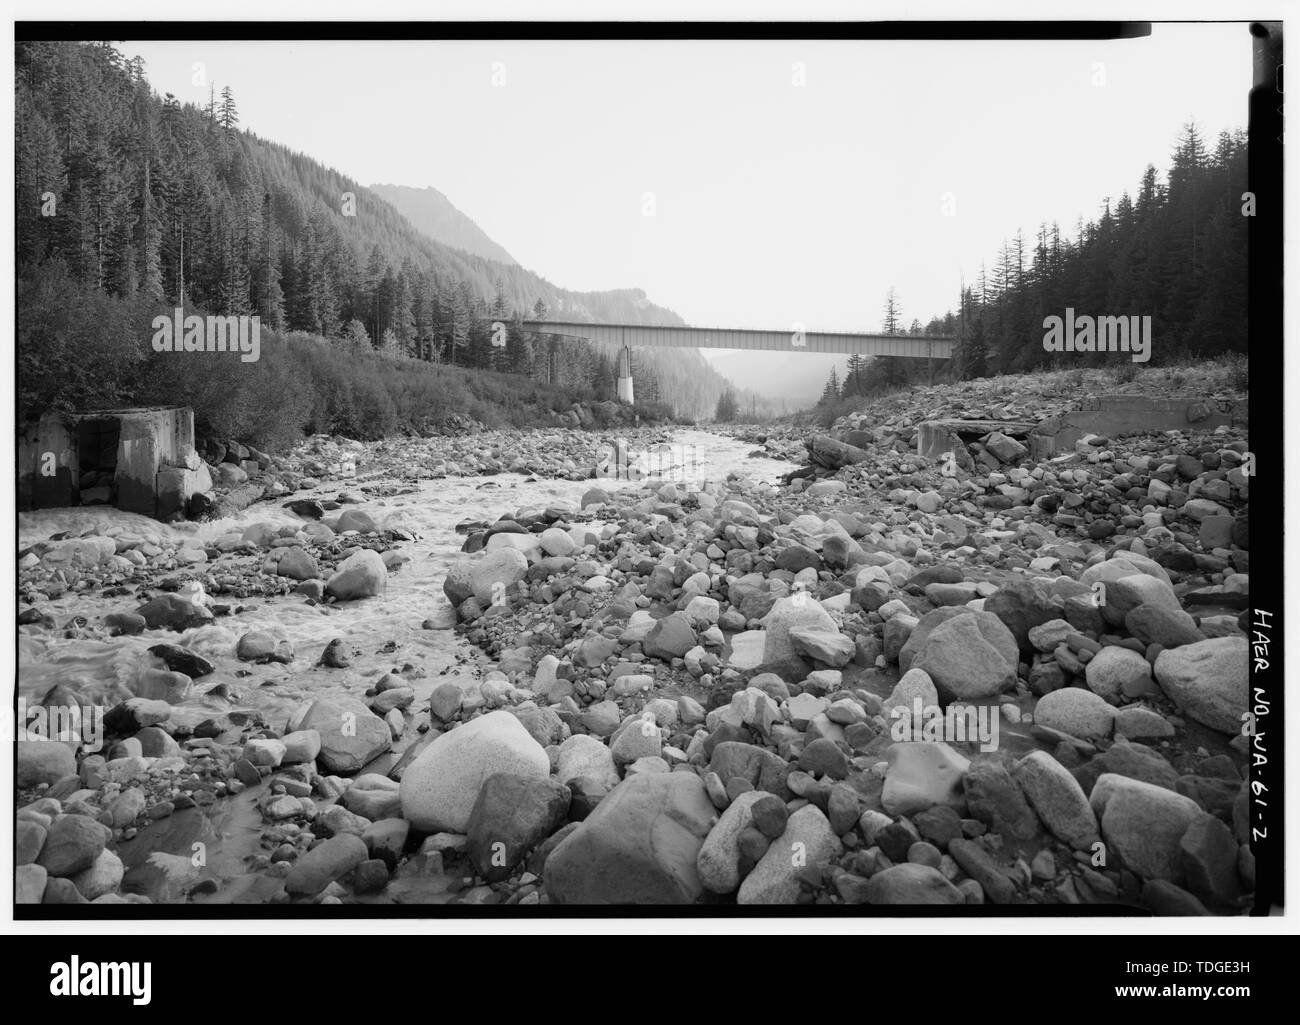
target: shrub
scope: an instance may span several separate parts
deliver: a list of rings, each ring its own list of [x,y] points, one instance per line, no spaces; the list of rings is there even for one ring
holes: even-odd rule
[[[20,421],[35,419],[48,410],[83,410],[135,404],[191,406],[198,434],[239,439],[268,450],[286,447],[306,433],[334,433],[369,440],[395,434],[426,434],[436,431],[454,416],[468,416],[490,427],[546,425],[578,403],[593,403],[591,387],[545,384],[525,375],[433,364],[394,353],[380,354],[370,347],[359,324],[352,324],[346,344],[299,331],[280,333],[262,330],[259,361],[245,364],[235,352],[152,352],[152,316],[164,311],[144,302],[110,297],[78,281],[61,262],[50,261],[18,280],[18,412]],[[607,400],[592,404],[588,419],[606,426],[634,419],[669,420],[672,411],[662,404],[644,403],[632,408]]]
[[[1136,379],[1141,365],[1130,361],[1122,361],[1115,365],[1112,371],[1112,377],[1116,384],[1126,384],[1130,383]]]
[[[48,410],[72,411],[119,406],[129,402],[139,382],[141,366],[151,353],[150,311],[136,303],[82,287],[61,261],[49,261],[17,282],[17,408],[19,422],[35,420]]]
[[[1220,359],[1226,368],[1229,387],[1236,391],[1245,392],[1249,387],[1249,361],[1246,355],[1238,353],[1227,353]]]

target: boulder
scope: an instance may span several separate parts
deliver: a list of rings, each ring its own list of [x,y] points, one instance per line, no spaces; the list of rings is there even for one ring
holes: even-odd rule
[[[765,632],[762,662],[762,668],[788,679],[802,679],[810,668],[795,646],[791,631],[801,627],[817,631],[836,632],[834,621],[818,601],[805,594],[799,593],[778,600],[762,621]]]
[[[1111,746],[1074,771],[1075,776],[1086,791],[1090,792],[1097,779],[1104,773],[1112,773],[1154,784],[1170,790],[1178,790],[1179,773],[1165,756],[1156,749],[1121,737]]]
[[[806,804],[790,814],[784,833],[772,842],[758,863],[740,885],[737,902],[743,905],[789,905],[798,903],[801,873],[808,869],[816,870],[824,868],[842,853],[842,844],[823,812],[813,804]]]
[[[149,629],[159,629],[163,628],[180,631],[203,626],[212,622],[213,614],[203,605],[194,603],[178,594],[167,593],[156,596],[136,610],[136,614],[142,617]]]
[[[301,581],[319,578],[321,574],[319,566],[315,558],[303,548],[291,547],[285,550],[276,566],[277,575]]]
[[[1172,737],[1175,733],[1173,725],[1156,711],[1141,705],[1134,705],[1118,709],[1115,714],[1115,736],[1133,739]]]
[[[1167,571],[1153,559],[1125,549],[1115,549],[1109,559],[1086,568],[1079,576],[1080,582],[1090,587],[1096,581],[1109,582],[1139,573],[1157,578],[1167,584],[1171,584]]]
[[[32,788],[43,784],[52,785],[61,779],[78,772],[73,747],[68,743],[53,739],[35,740],[19,740],[17,744],[17,762],[15,784],[18,788]]]
[[[948,853],[962,870],[979,884],[989,902],[1000,904],[1010,904],[1015,900],[1016,886],[1008,872],[989,851],[986,847],[974,841],[960,837],[952,839],[948,848]]]
[[[352,833],[339,833],[313,847],[294,862],[293,867],[285,878],[285,888],[288,893],[313,897],[327,886],[358,866],[369,858],[367,846],[360,836]]]
[[[925,646],[931,633],[940,625],[958,616],[972,614],[973,610],[963,607],[943,607],[934,610],[917,619],[910,617],[904,612],[890,617],[885,627],[885,655],[890,661],[897,660],[901,672],[906,673],[910,668],[915,657]],[[895,652],[891,647],[891,631],[902,638],[895,642],[900,645]]]
[[[1028,802],[1048,830],[1061,841],[1078,850],[1091,851],[1093,845],[1100,840],[1095,814],[1078,782],[1067,768],[1045,751],[1033,751],[1017,762],[1012,774],[1020,785]]]
[[[569,788],[547,777],[502,772],[493,774],[483,781],[466,826],[468,855],[478,874],[490,882],[497,882],[507,878],[529,851],[562,825],[568,812],[571,794]]]
[[[773,796],[763,791],[751,790],[740,794],[728,806],[701,846],[697,859],[697,869],[702,886],[711,893],[726,894],[735,892],[742,882],[739,836],[753,821],[752,806],[764,798],[772,800]]]
[[[1026,801],[1023,791],[1001,760],[995,756],[986,755],[975,758],[963,778],[963,788],[970,816],[985,824],[992,831],[1010,839],[1029,840],[1036,835],[1039,821]]]
[[[1017,462],[1027,456],[1029,452],[1028,448],[1018,440],[999,431],[993,431],[984,440],[985,448],[1004,463]]]
[[[790,771],[787,762],[775,753],[755,745],[733,741],[723,741],[714,746],[708,767],[709,771],[717,774],[724,783],[733,778],[740,778],[756,789],[773,793],[787,801],[793,796],[787,785],[787,779]]]
[[[578,545],[568,532],[558,527],[551,527],[542,532],[539,540],[541,548],[550,556],[563,557],[572,554]]]
[[[1106,772],[1099,777],[1092,790],[1090,804],[1100,824],[1103,839],[1124,865],[1144,879],[1165,879],[1181,886],[1185,875],[1180,844],[1190,825],[1203,814],[1197,803],[1188,797],[1154,784]]]
[[[162,661],[167,669],[187,675],[192,679],[197,679],[210,674],[215,670],[214,664],[202,655],[181,646],[165,643],[151,645],[149,652]]]
[[[349,811],[370,823],[395,819],[408,826],[401,818],[399,785],[397,781],[375,773],[367,773],[357,778],[340,799],[340,803]],[[366,827],[362,825],[363,834]]]
[[[67,814],[59,817],[49,826],[44,844],[36,863],[52,877],[67,878],[92,867],[112,836],[108,827],[85,815]]]
[[[349,697],[319,699],[312,703],[298,726],[299,731],[316,731],[320,738],[320,749],[316,760],[330,773],[352,774],[361,771],[367,763],[391,747],[392,737],[388,724],[357,699]]]
[[[378,526],[371,515],[359,509],[347,509],[341,513],[334,525],[334,530],[339,533],[352,530],[362,533],[372,533],[378,531]]]
[[[1015,638],[997,617],[985,612],[969,612],[940,623],[929,635],[910,667],[923,670],[928,674],[944,700],[973,700],[996,696],[1016,683],[1018,658]]]
[[[262,663],[274,662],[286,664],[294,660],[294,654],[291,642],[284,638],[279,638],[269,632],[258,630],[253,630],[242,634],[236,648],[236,657],[243,661]]]
[[[1242,887],[1238,871],[1240,849],[1230,828],[1212,815],[1203,813],[1194,820],[1180,840],[1183,872],[1188,889],[1210,905],[1230,905],[1242,895]]]
[[[380,554],[370,549],[363,549],[345,559],[326,583],[325,593],[339,600],[352,600],[377,596],[383,593],[387,585],[388,571]]]
[[[611,789],[619,784],[619,777],[613,754],[609,748],[597,738],[587,734],[575,734],[563,742],[559,747],[556,777],[560,783],[567,783],[581,777],[592,778]]]
[[[637,774],[618,785],[574,831],[549,854],[544,867],[545,890],[556,904],[691,904],[704,892],[697,868],[698,853],[718,817],[700,777],[692,773],[670,772]]]
[[[961,905],[965,903],[965,896],[935,868],[923,864],[905,863],[892,866],[874,874],[869,880],[866,890],[867,903],[877,905]]]
[[[1029,651],[1033,648],[1028,631],[1060,617],[1060,609],[1035,585],[1027,581],[1010,581],[984,601],[983,611],[1001,621],[1011,633],[1020,650]]]
[[[465,831],[480,790],[487,779],[498,772],[543,779],[550,775],[550,761],[544,749],[534,740],[516,717],[505,711],[494,711],[440,735],[406,768],[401,779],[400,790],[403,815],[415,829],[428,833],[443,831],[461,833]]]
[[[1085,675],[1088,689],[1104,699],[1118,700],[1124,697],[1148,692],[1151,688],[1150,664],[1145,657],[1126,647],[1114,645],[1106,645],[1086,664]]]
[[[946,744],[937,742],[916,741],[891,744],[886,753],[888,767],[880,801],[886,812],[893,816],[910,815],[937,805],[947,805],[965,815],[966,805],[962,782],[971,762]]]
[[[626,766],[642,758],[654,758],[660,756],[663,744],[661,732],[651,717],[643,717],[621,725],[611,737],[609,751],[616,764]]]
[[[1067,620],[1057,618],[1029,629],[1027,636],[1032,647],[1040,653],[1050,653],[1061,644],[1065,642],[1066,637],[1077,632],[1075,628]]]
[[[136,696],[148,700],[158,700],[173,704],[180,704],[190,697],[192,690],[192,679],[183,673],[146,667],[141,669],[134,683],[134,692]]]
[[[1195,643],[1206,638],[1190,615],[1180,609],[1176,611],[1157,605],[1148,603],[1136,606],[1125,614],[1124,623],[1126,630],[1145,644],[1158,644],[1165,649]]]
[[[1123,624],[1128,613],[1139,606],[1151,605],[1171,613],[1177,613],[1183,611],[1170,583],[1143,573],[1135,573],[1106,584],[1105,603],[1101,606],[1104,620],[1113,627]]]
[[[17,865],[14,871],[14,904],[41,904],[45,894],[53,881],[49,876],[45,868],[37,864]]]
[[[1154,670],[1156,679],[1166,694],[1192,719],[1219,732],[1235,735],[1241,731],[1249,700],[1249,646],[1246,636],[1213,638],[1162,651],[1156,659]]]
[[[15,823],[15,861],[18,865],[35,863],[45,842],[47,830],[45,825],[29,819],[18,819]]]
[[[283,763],[290,764],[315,761],[321,750],[322,738],[318,730],[311,729],[303,729],[288,734],[281,738],[284,748]]]
[[[793,627],[789,635],[796,652],[802,656],[835,668],[845,666],[854,656],[856,649],[852,639],[835,630],[822,630],[806,627]]]
[[[939,707],[939,699],[937,689],[928,674],[923,669],[907,669],[883,703],[882,713],[888,722],[892,722],[901,716],[907,715],[914,717],[916,700],[920,698],[922,710]]]
[[[454,607],[458,607],[471,596],[484,608],[488,608],[496,597],[503,594],[525,577],[528,567],[527,558],[518,549],[502,548],[489,552],[463,556],[449,568],[443,584],[444,593]]]
[[[104,848],[90,866],[72,876],[70,880],[84,899],[92,902],[103,895],[117,892],[123,880],[125,871],[123,863],[116,853]]]
[[[1115,708],[1096,693],[1077,687],[1067,687],[1047,693],[1039,699],[1034,710],[1034,722],[1038,725],[1054,729],[1085,740],[1093,740],[1108,737],[1113,731],[1116,713]]]
[[[681,613],[674,613],[655,622],[642,642],[642,649],[648,656],[660,658],[667,661],[684,656],[697,642],[697,636],[686,616]]]

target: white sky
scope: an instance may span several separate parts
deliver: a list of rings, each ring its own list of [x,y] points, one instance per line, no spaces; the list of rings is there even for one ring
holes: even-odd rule
[[[1183,122],[1194,117],[1211,139],[1223,128],[1245,128],[1252,53],[1246,24],[1155,25],[1151,38],[1103,43],[670,42],[122,43],[123,52],[145,56],[151,85],[187,101],[206,101],[208,88],[191,85],[191,65],[203,61],[210,81],[231,86],[245,127],[339,169],[359,181],[436,187],[524,265],[563,287],[584,290],[634,286],[699,325],[877,330],[886,289],[897,288],[906,323],[954,308],[962,274],[970,281],[1018,226],[1030,237],[1039,221],[1059,220],[1064,231],[1096,213],[1103,198],[1134,190],[1148,161],[1164,171]],[[806,67],[806,86],[791,84],[795,61]],[[505,65],[506,85],[492,85],[494,64]],[[655,216],[643,214],[644,194],[654,193]],[[955,198],[956,216],[942,212],[946,192]]]

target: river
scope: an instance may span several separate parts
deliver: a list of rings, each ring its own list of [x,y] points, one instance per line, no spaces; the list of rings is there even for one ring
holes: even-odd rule
[[[464,544],[456,524],[556,506],[577,510],[582,496],[595,485],[610,490],[640,484],[611,478],[573,482],[504,473],[491,476],[457,477],[422,482],[407,493],[347,506],[369,513],[382,529],[401,528],[417,538],[400,549],[410,560],[390,578],[384,595],[352,602],[313,605],[298,596],[246,599],[237,613],[221,618],[194,646],[217,664],[216,672],[196,682],[194,695],[175,709],[172,720],[183,725],[235,708],[256,708],[276,727],[307,697],[357,692],[366,681],[407,663],[425,671],[423,685],[415,684],[418,702],[449,672],[474,671],[483,658],[454,632],[454,613],[442,591],[444,575]],[[177,642],[178,633],[152,629],[139,636],[104,638],[92,629],[66,637],[54,630],[20,636],[20,695],[37,702],[56,681],[74,687],[91,703],[109,704],[128,696],[141,669],[158,664],[146,649],[160,641]],[[257,523],[302,524],[278,499],[254,504],[236,516],[210,522],[168,525],[108,507],[42,510],[19,516],[20,548],[62,531],[191,538],[207,542]],[[677,465],[666,467],[665,479],[690,489],[737,474],[757,483],[771,483],[794,467],[783,461],[748,456],[755,446],[705,431],[683,430],[674,434],[672,450]],[[297,657],[289,664],[252,665],[231,658],[233,641],[251,628],[281,632],[292,644]],[[60,626],[80,615],[93,625],[108,612],[134,610],[136,599],[70,592],[42,605]],[[341,492],[397,482],[367,472],[363,463],[355,480],[334,481],[293,498],[333,499]],[[316,669],[316,660],[332,638],[341,638],[357,655],[346,671]],[[234,692],[229,699],[204,694],[223,682]],[[211,567],[198,565],[193,576]]]

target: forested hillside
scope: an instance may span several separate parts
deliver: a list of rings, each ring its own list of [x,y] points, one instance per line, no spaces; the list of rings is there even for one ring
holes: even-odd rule
[[[1118,199],[1104,198],[1097,220],[1076,224],[1072,238],[1063,237],[1059,224],[1040,225],[1030,240],[1018,231],[968,291],[963,304],[971,327],[961,363],[967,374],[1025,370],[1052,362],[1052,354],[1043,350],[1043,319],[1071,307],[1083,315],[1151,315],[1154,363],[1247,350],[1247,237],[1253,204],[1247,201],[1248,146],[1244,131],[1222,133],[1211,148],[1195,124],[1187,124],[1162,181],[1154,165],[1146,167],[1133,197],[1126,191]]]
[[[1044,319],[1072,307],[1077,315],[1152,317],[1151,364],[1171,363],[1228,353],[1246,354],[1248,341],[1247,244],[1253,201],[1247,195],[1248,150],[1245,132],[1223,132],[1211,149],[1194,123],[1188,123],[1176,143],[1169,168],[1162,177],[1153,165],[1144,169],[1135,194],[1101,199],[1099,217],[1064,234],[1059,224],[1040,224],[1030,239],[1019,229],[963,291],[959,309],[923,324],[906,316],[904,298],[890,292],[883,304],[882,331],[941,334],[962,338],[952,365],[938,371],[942,377],[974,378],[1046,367],[1132,364],[1128,353],[1055,353],[1044,350]],[[926,360],[880,358],[855,362],[828,385],[821,401],[872,394],[929,379],[934,370]]]
[[[386,201],[332,169],[241,129],[236,98],[226,87],[201,108],[151,91],[142,64],[104,43],[23,42],[16,49],[16,228],[19,281],[20,419],[34,416],[50,406],[163,400],[195,402],[200,423],[208,415],[194,382],[148,350],[151,316],[182,302],[189,312],[258,315],[273,354],[277,337],[292,332],[329,340],[344,362],[377,352],[386,358],[528,375],[533,382],[557,389],[550,403],[614,398],[614,354],[591,345],[526,334],[516,324],[524,316],[679,324],[681,320],[634,289],[595,293],[568,293],[525,269],[438,243],[417,230]],[[680,366],[643,366],[638,398],[663,401],[685,416],[707,416],[726,383],[693,351]],[[315,382],[314,393],[297,396],[315,411],[300,427],[332,431],[359,418],[336,382]],[[70,306],[60,339],[34,313],[60,303]],[[74,336],[84,365],[69,389],[66,339]],[[311,367],[282,366],[299,392],[309,388]],[[492,346],[491,324],[514,321],[505,347]],[[437,411],[419,409],[404,421],[426,420]],[[251,371],[238,387],[254,388]]]
[[[501,247],[435,189],[423,189],[386,185],[373,190],[387,201],[418,230],[440,246],[503,254],[509,263],[500,270],[521,273],[537,295],[543,297],[543,305],[528,310],[529,317],[545,319],[546,314],[558,320],[618,323],[682,324],[683,320],[671,311],[651,303],[642,290],[633,288],[594,292],[577,292],[556,288],[535,274],[520,269]],[[639,402],[666,403],[680,415],[691,418],[706,418],[715,407],[717,398],[731,389],[731,385],[696,349],[643,349],[634,351],[635,387]],[[596,344],[595,348],[612,362],[618,358],[617,346]],[[741,389],[736,393],[748,403],[756,397],[751,390]],[[602,392],[608,385],[603,363],[599,370]]]

